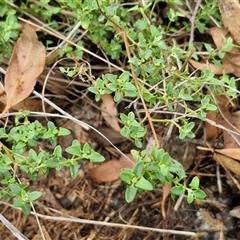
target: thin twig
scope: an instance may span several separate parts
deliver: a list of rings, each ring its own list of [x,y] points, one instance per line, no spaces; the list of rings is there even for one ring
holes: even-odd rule
[[[194,41],[194,37],[195,23],[196,16],[198,12],[198,10],[201,4],[202,0],[198,0],[196,4],[190,20],[191,24],[191,29],[189,42],[193,42]]]

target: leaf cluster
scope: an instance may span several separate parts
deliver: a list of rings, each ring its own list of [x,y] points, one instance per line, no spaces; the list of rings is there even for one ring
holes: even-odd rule
[[[4,128],[0,128],[1,137],[0,138],[0,181],[1,185],[0,192],[0,199],[3,198],[9,201],[13,198],[15,207],[20,207],[24,213],[29,214],[30,212],[30,203],[37,199],[41,196],[41,192],[37,191],[29,192],[29,185],[26,185],[20,182],[19,177],[23,172],[27,174],[31,181],[37,181],[39,175],[47,176],[50,169],[60,170],[64,165],[70,169],[73,178],[77,177],[80,166],[79,164],[79,160],[86,159],[92,162],[100,162],[104,161],[104,157],[90,148],[89,144],[85,143],[83,146],[75,139],[70,146],[64,150],[71,156],[67,158],[64,156],[62,147],[57,144],[57,137],[69,135],[70,131],[61,127],[56,127],[54,123],[50,121],[48,122],[46,127],[42,125],[38,120],[30,123],[26,117],[26,113],[20,117],[16,117],[15,126],[8,131]],[[45,145],[50,144],[53,148],[52,152],[46,150],[39,146],[40,141],[44,141]],[[21,122],[22,117],[24,117],[23,121]]]
[[[196,177],[193,178],[188,188],[184,186],[181,182],[186,176],[182,165],[178,163],[174,163],[168,153],[161,149],[157,149],[156,147],[150,152],[146,150],[140,152],[135,150],[130,151],[136,160],[135,166],[131,169],[123,169],[120,174],[121,179],[127,184],[125,195],[126,202],[131,202],[135,197],[137,193],[146,190],[150,191],[156,188],[165,184],[171,184],[175,185],[171,188],[171,195],[174,200],[176,196],[183,195],[186,190],[187,192],[187,199],[188,203],[192,203],[194,199],[202,199],[206,197],[206,194],[199,187],[199,179]]]

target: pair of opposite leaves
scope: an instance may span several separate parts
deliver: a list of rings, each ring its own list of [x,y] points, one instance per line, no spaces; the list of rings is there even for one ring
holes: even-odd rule
[[[23,28],[22,32],[15,45],[8,67],[6,71],[4,82],[4,88],[6,88],[2,90],[6,92],[6,97],[1,97],[0,101],[6,104],[4,109],[0,116],[2,117],[10,108],[23,100],[29,96],[33,90],[37,80],[37,78],[43,70],[45,64],[45,60],[46,54],[44,45],[39,41],[36,33],[34,28],[30,24],[25,24]]]

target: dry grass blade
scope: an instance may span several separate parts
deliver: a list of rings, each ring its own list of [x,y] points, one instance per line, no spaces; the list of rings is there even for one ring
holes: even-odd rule
[[[42,43],[38,40],[37,35],[33,27],[27,24],[26,24],[16,44],[6,72],[5,79],[5,90],[7,97],[6,107],[5,108],[1,115],[2,116],[13,106],[29,96],[33,90],[36,83],[37,78],[43,70],[45,63],[45,48]]]
[[[28,240],[28,238],[23,235],[17,228],[16,230],[16,227],[9,222],[1,213],[0,215],[0,220],[13,234],[18,240]]]
[[[56,221],[59,221],[74,222],[86,224],[90,224],[102,226],[106,226],[120,228],[130,228],[137,229],[143,231],[150,231],[162,233],[168,233],[173,234],[186,236],[193,237],[197,238],[197,233],[177,230],[163,229],[155,228],[140,226],[124,224],[114,223],[106,222],[102,221],[86,220],[88,219],[72,218],[63,217],[53,216],[49,216],[36,213],[37,214],[35,214],[31,212],[33,214],[44,219]]]

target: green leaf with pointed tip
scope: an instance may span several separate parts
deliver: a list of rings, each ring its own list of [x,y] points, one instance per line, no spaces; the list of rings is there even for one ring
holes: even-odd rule
[[[135,185],[135,187],[145,190],[151,190],[149,191],[153,190],[153,185],[147,180],[142,176]]]

